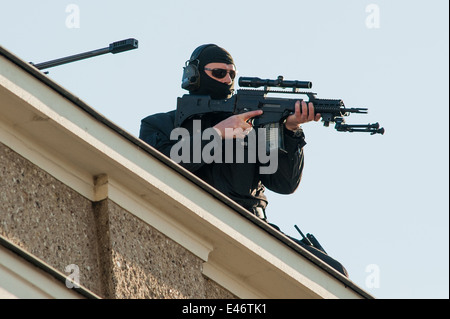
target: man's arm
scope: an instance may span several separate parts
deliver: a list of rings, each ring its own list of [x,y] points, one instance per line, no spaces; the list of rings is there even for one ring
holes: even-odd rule
[[[170,151],[172,147],[177,141],[170,141],[170,133],[173,128],[173,122],[172,124],[170,113],[162,113],[149,116],[143,119],[141,123],[139,138],[143,140],[150,145],[168,157],[170,157]]]
[[[266,188],[277,193],[284,194],[292,194],[298,187],[301,180],[304,163],[304,157],[303,148],[306,144],[303,133],[298,136],[294,136],[292,132],[284,128],[284,135],[285,151],[278,151],[278,166],[277,171],[273,174],[260,174],[261,180]]]
[[[315,114],[313,103],[300,102],[298,101],[295,106],[295,113],[289,116],[285,121],[283,130],[284,138],[284,147],[286,152],[279,152],[278,165],[278,169],[274,174],[266,175],[261,175],[261,179],[264,185],[269,189],[275,192],[283,194],[291,194],[297,189],[301,180],[304,163],[304,157],[303,148],[306,144],[303,133],[300,125],[308,122],[320,120],[320,114]]]
[[[175,129],[174,124],[174,111],[166,113],[162,113],[149,116],[143,119],[141,123],[139,138],[147,143],[168,157],[171,158],[171,151],[173,146],[178,143],[184,143],[177,140],[171,140],[170,137],[173,130]],[[203,160],[199,163],[195,163],[192,161],[178,163],[188,170],[194,172],[201,168],[205,164]],[[191,146],[193,145],[193,136],[191,133],[185,143]],[[202,148],[207,141],[202,141],[201,149]],[[191,151],[193,147],[187,148]],[[191,155],[189,159],[193,159]]]

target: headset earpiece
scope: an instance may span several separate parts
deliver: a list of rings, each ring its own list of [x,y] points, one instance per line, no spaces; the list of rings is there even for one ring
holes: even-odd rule
[[[184,68],[182,80],[182,88],[191,91],[196,89],[199,88],[200,84],[200,73],[198,69],[198,65],[193,64],[190,60],[186,62],[186,66]]]
[[[200,62],[198,58],[201,54],[203,50],[210,46],[215,46],[215,44],[206,44],[202,45],[195,49],[190,58],[186,63],[185,67],[183,69],[182,85],[181,85],[183,89],[190,91],[194,91],[200,87],[200,72],[198,68]]]

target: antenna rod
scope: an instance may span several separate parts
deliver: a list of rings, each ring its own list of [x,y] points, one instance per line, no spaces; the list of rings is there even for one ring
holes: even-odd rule
[[[304,235],[297,225],[294,225],[294,226],[298,232],[299,232],[306,244],[311,245],[309,246],[313,246],[312,242]]]
[[[124,40],[115,42],[110,44],[109,47],[104,48],[74,55],[45,62],[37,64],[33,64],[36,68],[40,70],[49,68],[81,60],[105,54],[110,53],[114,54],[138,48],[138,40],[132,38]]]

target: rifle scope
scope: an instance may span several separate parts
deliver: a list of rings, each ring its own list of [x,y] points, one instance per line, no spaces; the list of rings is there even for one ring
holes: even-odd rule
[[[240,87],[250,87],[254,88],[265,87],[278,87],[282,88],[305,89],[312,89],[312,82],[306,81],[290,81],[284,80],[283,76],[279,76],[276,80],[265,79],[261,79],[257,77],[240,77],[238,82]]]

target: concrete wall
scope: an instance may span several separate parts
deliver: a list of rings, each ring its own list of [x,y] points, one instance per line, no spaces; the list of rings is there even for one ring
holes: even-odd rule
[[[92,202],[79,194],[9,148],[0,142],[0,234],[6,238],[60,271],[64,272],[67,265],[76,264],[80,270],[80,284],[102,297],[109,298],[235,298],[235,296],[202,274],[203,261],[175,242],[108,199],[98,202]]]

